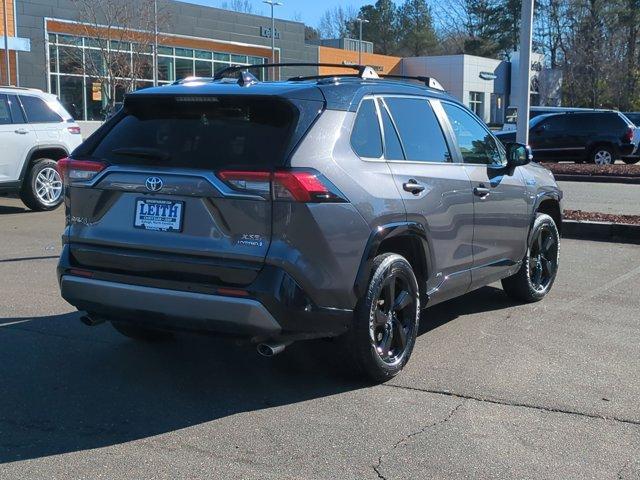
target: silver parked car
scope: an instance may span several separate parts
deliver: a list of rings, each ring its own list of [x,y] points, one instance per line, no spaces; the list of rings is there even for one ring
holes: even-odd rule
[[[413,351],[422,309],[502,279],[506,294],[525,303],[542,299],[552,287],[558,268],[561,193],[549,171],[531,162],[524,145],[502,145],[475,115],[440,89],[378,77],[369,67],[359,67],[357,75],[326,78],[299,77],[279,82],[262,82],[232,66],[226,74],[240,73],[239,78],[195,79],[165,87],[148,89],[127,96],[122,110],[60,165],[66,185],[67,224],[58,272],[62,297],[85,313],[85,324],[110,321],[116,329],[129,337],[151,339],[179,329],[249,337],[264,355],[274,355],[295,340],[337,336],[359,370],[375,381],[385,381],[401,371]]]

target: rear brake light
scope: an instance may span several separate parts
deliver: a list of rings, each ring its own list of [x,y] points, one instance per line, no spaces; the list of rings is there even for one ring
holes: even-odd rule
[[[59,172],[63,179],[65,184],[76,181],[87,181],[92,179],[101,171],[107,167],[106,163],[97,161],[75,160],[67,158],[63,158],[57,162],[57,167]]]
[[[72,134],[81,134],[81,128],[78,126],[70,126],[68,127],[67,128],[68,132]]]
[[[630,126],[626,132],[625,139],[630,142],[633,140],[634,135],[634,131]]]
[[[337,189],[317,172],[312,170],[280,170],[275,172],[259,171],[236,171],[227,170],[218,172],[218,177],[235,190],[266,194],[271,193],[273,199],[277,200],[309,203],[332,202],[342,202],[346,200]]]

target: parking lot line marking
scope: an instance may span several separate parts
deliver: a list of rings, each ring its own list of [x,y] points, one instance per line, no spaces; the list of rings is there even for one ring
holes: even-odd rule
[[[0,328],[23,323],[29,322],[33,320],[34,319],[22,319],[24,320],[20,320],[11,322],[4,323],[0,323]]]
[[[59,255],[49,255],[47,256],[42,256],[22,257],[14,258],[0,259],[0,263],[18,262],[21,261],[43,260],[48,259],[55,259],[59,258]]]

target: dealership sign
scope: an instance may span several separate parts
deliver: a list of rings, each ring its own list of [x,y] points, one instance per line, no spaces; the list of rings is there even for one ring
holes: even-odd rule
[[[271,27],[260,26],[260,36],[263,37],[267,38],[271,38],[272,34],[271,31]],[[280,39],[280,34],[279,30],[276,28],[274,29],[275,35],[275,39]]]
[[[479,73],[479,77],[482,79],[487,80],[495,80],[497,77],[496,73],[483,71]]]

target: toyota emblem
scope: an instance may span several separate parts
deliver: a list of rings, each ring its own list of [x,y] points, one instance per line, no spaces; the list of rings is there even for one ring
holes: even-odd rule
[[[152,192],[156,192],[160,191],[163,187],[163,182],[161,178],[157,177],[148,177],[146,180],[145,185],[147,189],[148,190]]]

